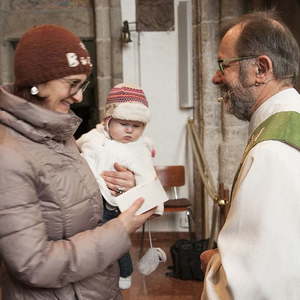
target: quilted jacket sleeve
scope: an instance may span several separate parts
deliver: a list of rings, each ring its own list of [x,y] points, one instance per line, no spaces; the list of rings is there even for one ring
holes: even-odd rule
[[[52,241],[48,240],[45,223],[41,213],[40,205],[35,180],[38,175],[32,166],[19,154],[18,149],[10,149],[0,146],[0,224],[0,255],[13,276],[28,285],[47,288],[64,286],[71,282],[76,282],[103,271],[129,249],[130,241],[127,233],[121,223],[116,219],[92,230],[87,230],[77,234],[68,239]]]

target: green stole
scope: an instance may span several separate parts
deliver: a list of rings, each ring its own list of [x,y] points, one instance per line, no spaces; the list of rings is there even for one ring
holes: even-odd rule
[[[231,202],[235,184],[245,159],[250,150],[257,144],[264,141],[269,140],[276,140],[287,144],[299,150],[300,150],[300,113],[293,111],[287,111],[283,112],[279,112],[272,115],[263,122],[256,128],[252,134],[249,139],[242,158],[240,165],[236,174],[233,183],[229,206]]]

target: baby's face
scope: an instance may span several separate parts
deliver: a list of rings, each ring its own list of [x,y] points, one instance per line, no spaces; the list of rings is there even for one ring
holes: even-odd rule
[[[111,119],[109,122],[108,126],[109,134],[112,139],[122,143],[128,143],[136,141],[143,133],[145,127],[144,123],[137,121],[132,121],[117,119]]]

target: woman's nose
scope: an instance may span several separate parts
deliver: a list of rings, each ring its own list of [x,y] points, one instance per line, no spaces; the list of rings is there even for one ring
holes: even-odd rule
[[[83,94],[81,89],[80,89],[75,93],[77,94],[72,95],[72,100],[73,98],[74,102],[79,103],[83,100]]]

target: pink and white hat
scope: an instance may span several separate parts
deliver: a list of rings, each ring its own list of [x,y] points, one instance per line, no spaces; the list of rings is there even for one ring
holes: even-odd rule
[[[148,102],[142,89],[133,86],[125,83],[120,83],[112,88],[107,97],[105,108],[105,118],[112,118],[125,120],[138,121],[142,122],[146,124],[150,121],[150,111],[148,106]]]

